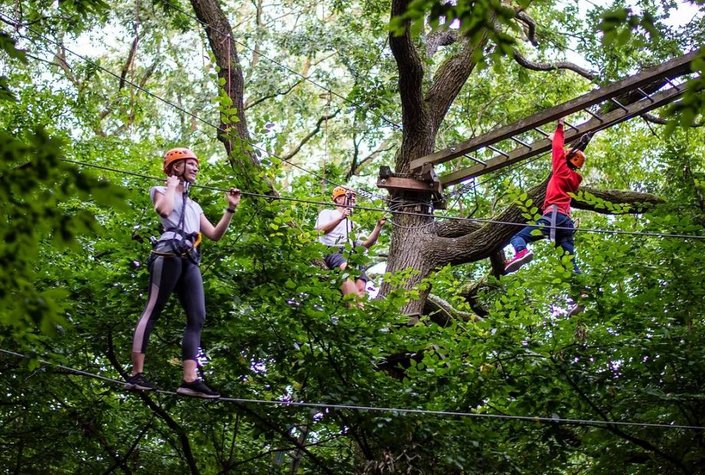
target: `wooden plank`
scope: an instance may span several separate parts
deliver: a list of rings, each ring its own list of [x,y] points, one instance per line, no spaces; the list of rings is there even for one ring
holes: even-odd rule
[[[679,77],[690,72],[690,64],[697,55],[699,51],[694,51],[688,54],[674,59],[640,73],[597,89],[570,101],[548,109],[512,124],[505,126],[446,149],[411,161],[410,166],[412,170],[419,168],[428,163],[435,164],[442,163],[530,130],[609,99],[646,85],[658,79]]]
[[[625,121],[629,119],[672,102],[678,98],[684,91],[684,87],[680,89],[671,88],[653,95],[648,99],[644,99],[626,106],[626,111],[618,108],[607,114],[601,116],[602,121],[594,118],[577,126],[575,130],[571,128],[565,132],[565,142],[569,143],[577,140],[584,135]],[[531,148],[522,146],[511,151],[508,156],[498,155],[486,161],[484,165],[473,165],[440,177],[443,187],[450,186],[471,178],[477,177],[551,150],[551,141],[547,139],[542,139],[531,144]]]
[[[440,193],[442,190],[440,182],[433,183],[429,183],[409,178],[393,177],[379,178],[377,184],[379,188],[403,190],[411,190],[429,192],[436,192]]]

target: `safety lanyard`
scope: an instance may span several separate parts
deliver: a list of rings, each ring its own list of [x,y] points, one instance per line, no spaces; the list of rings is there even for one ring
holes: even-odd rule
[[[557,205],[554,204],[550,206],[551,213],[550,218],[550,225],[549,238],[552,242],[556,243],[556,226],[558,209]]]

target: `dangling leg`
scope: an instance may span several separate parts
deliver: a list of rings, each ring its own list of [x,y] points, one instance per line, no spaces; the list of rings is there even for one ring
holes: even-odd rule
[[[574,228],[573,221],[565,215],[565,219],[561,220],[557,225],[565,229],[558,230],[557,237],[559,241],[555,244],[564,250],[566,254],[570,255],[574,273],[573,278],[574,287],[580,287],[575,281],[582,273],[575,259],[574,238]],[[573,303],[567,312],[567,316],[571,317],[583,312],[585,308],[584,302],[587,297],[587,293],[585,289],[580,289],[577,296],[572,299]]]
[[[510,243],[514,250],[515,254],[513,258],[505,262],[505,273],[510,273],[516,271],[525,264],[529,262],[533,259],[533,255],[532,250],[528,249],[527,244],[544,238],[548,232],[547,226],[551,223],[543,217],[538,220],[537,224],[544,225],[540,227],[535,225],[526,226],[511,238]],[[534,231],[538,229],[542,230],[540,234]]]
[[[574,273],[578,275],[582,273],[578,266],[575,258],[574,239],[574,227],[573,222],[567,215],[559,214],[559,220],[556,225],[561,228],[557,230],[556,237],[557,239],[556,246],[560,246],[565,252],[571,256]]]
[[[340,252],[325,255],[324,260],[329,269],[338,269],[341,271],[347,270],[348,263]],[[360,295],[356,282],[351,279],[346,279],[341,285],[340,290],[343,296],[350,295]]]

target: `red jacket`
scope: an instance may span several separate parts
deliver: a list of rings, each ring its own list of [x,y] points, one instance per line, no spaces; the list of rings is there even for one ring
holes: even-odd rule
[[[569,216],[571,198],[568,193],[576,193],[582,180],[582,176],[568,166],[566,156],[564,149],[564,133],[563,126],[559,124],[555,131],[552,143],[552,175],[547,186],[546,196],[543,206],[543,213],[550,212],[552,204],[558,206],[558,211]]]

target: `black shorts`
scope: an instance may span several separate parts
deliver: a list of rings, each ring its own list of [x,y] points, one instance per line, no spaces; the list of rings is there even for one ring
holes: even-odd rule
[[[324,261],[326,265],[329,269],[338,269],[343,264],[347,262],[341,252],[336,252],[324,256]],[[361,280],[367,282],[371,279],[366,275],[364,267],[359,267],[360,275],[356,276],[356,280]]]

